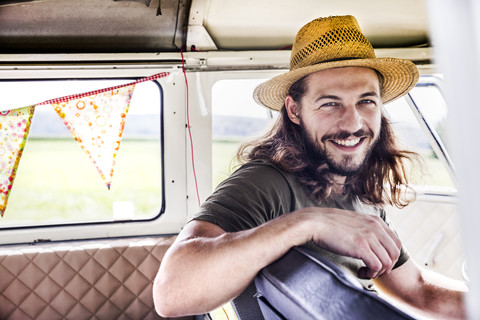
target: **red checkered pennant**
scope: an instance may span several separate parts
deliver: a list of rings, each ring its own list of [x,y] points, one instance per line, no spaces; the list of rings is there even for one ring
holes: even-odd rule
[[[0,112],[0,215],[3,217],[7,204],[9,195],[12,188],[17,169],[24,149],[34,112],[34,106],[30,106],[22,108]]]

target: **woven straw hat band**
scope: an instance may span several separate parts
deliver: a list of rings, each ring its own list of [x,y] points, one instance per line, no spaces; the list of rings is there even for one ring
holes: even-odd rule
[[[341,16],[334,19],[328,18],[320,18],[312,21],[303,27],[297,34],[292,50],[290,65],[290,71],[303,67],[320,63],[346,59],[363,58],[361,59],[375,58],[374,48],[362,33],[356,19],[352,16]]]

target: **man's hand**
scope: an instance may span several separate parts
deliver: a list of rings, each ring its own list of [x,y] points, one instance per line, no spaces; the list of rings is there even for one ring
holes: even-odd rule
[[[314,242],[321,247],[334,253],[360,259],[364,261],[366,267],[360,269],[358,276],[361,278],[376,278],[391,271],[399,257],[401,248],[401,241],[392,229],[379,217],[345,210],[330,208],[307,208],[299,211],[298,214],[307,216],[311,237]]]

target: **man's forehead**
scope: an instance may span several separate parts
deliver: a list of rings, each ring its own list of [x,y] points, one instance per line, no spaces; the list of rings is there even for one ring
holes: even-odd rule
[[[305,80],[307,91],[312,90],[318,91],[319,90],[347,90],[352,89],[363,90],[366,92],[377,92],[380,96],[380,89],[381,75],[374,69],[363,67],[343,67],[341,68],[334,68],[318,71],[307,76]]]

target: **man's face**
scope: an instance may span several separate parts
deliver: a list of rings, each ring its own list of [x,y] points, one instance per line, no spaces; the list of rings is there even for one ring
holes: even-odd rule
[[[334,173],[344,176],[356,174],[362,169],[366,159],[378,139],[381,120],[381,100],[378,76],[373,69],[358,67],[345,67],[319,71],[308,76],[305,80],[306,89],[304,95],[296,106],[298,117],[292,116],[289,110],[289,115],[292,120],[301,126],[307,148],[315,153],[314,157],[320,157],[326,160],[330,168]]]

